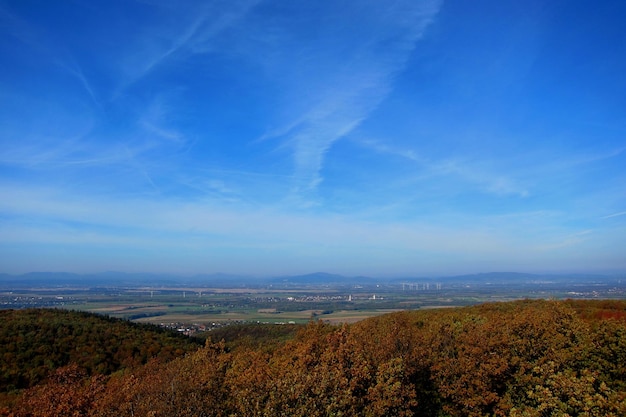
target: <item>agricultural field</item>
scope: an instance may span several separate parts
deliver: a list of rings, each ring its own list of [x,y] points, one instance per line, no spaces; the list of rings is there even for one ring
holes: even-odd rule
[[[191,334],[235,323],[301,324],[315,319],[330,323],[353,323],[367,318],[398,311],[466,306],[493,301],[511,301],[523,299],[561,299],[626,298],[626,288],[619,282],[608,284],[584,283],[570,284],[538,283],[521,285],[475,281],[443,283],[370,283],[366,285],[352,284],[321,284],[245,286],[174,285],[77,285],[0,288],[0,308],[48,307],[91,312],[132,321],[159,325]]]

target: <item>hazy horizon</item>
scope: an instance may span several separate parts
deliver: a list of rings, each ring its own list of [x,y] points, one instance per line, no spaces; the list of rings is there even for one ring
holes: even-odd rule
[[[614,273],[626,268],[626,3],[610,1],[467,2],[443,0],[280,2],[261,0],[184,1],[138,0],[43,2],[0,0],[0,272],[16,274],[37,270],[87,273],[109,271],[179,274],[226,273],[263,276],[303,274],[320,271],[352,276],[442,276],[494,271],[550,273]]]
[[[309,277],[314,280],[350,279],[356,279],[360,278],[385,281],[422,279],[429,280],[442,280],[466,277],[501,278],[508,279],[512,277],[568,279],[587,278],[605,278],[610,280],[626,276],[626,271],[618,270],[614,271],[594,272],[577,271],[567,272],[543,272],[539,271],[533,272],[507,271],[477,271],[444,275],[432,274],[377,275],[362,274],[358,275],[350,275],[338,274],[327,271],[318,271],[288,274],[240,274],[224,272],[185,273],[165,272],[142,272],[108,271],[72,272],[60,271],[33,271],[12,274],[0,271],[0,276],[22,277],[27,276],[36,276],[40,278],[47,276],[62,278],[68,275],[74,277],[91,278],[100,277],[104,279],[108,277],[133,278],[140,280],[153,278],[158,279],[230,279],[235,281],[240,280],[247,282],[295,278],[303,279]]]

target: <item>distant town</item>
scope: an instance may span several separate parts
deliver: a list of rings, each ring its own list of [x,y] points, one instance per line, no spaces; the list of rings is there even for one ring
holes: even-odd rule
[[[18,309],[43,307],[87,311],[142,323],[151,323],[189,335],[237,323],[260,323],[289,324],[304,323],[311,320],[322,320],[332,323],[353,322],[392,311],[456,307],[488,302],[509,301],[521,299],[626,299],[626,278],[621,275],[546,275],[511,273],[493,273],[433,278],[380,279],[365,277],[348,277],[324,273],[285,277],[257,279],[220,274],[190,277],[161,276],[117,273],[90,275],[43,273],[20,275],[0,275],[0,309]]]

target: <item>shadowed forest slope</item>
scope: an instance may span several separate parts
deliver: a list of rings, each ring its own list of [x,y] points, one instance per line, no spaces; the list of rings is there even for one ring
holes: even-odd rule
[[[75,364],[88,374],[108,374],[127,367],[135,367],[145,363],[151,358],[159,357],[163,360],[170,360],[196,350],[199,345],[197,341],[163,329],[157,326],[137,324],[127,321],[90,313],[57,309],[26,309],[24,310],[0,310],[0,392],[30,387],[40,382],[49,376],[58,368],[71,364]]]

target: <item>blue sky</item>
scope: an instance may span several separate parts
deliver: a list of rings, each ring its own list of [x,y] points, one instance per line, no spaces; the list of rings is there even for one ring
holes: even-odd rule
[[[489,1],[431,0],[365,1],[235,0],[192,1],[146,0],[0,0],[0,269],[11,274],[31,271],[208,273],[221,272],[264,276],[324,271],[351,275],[418,276],[497,271],[544,272],[617,272],[626,270],[626,24],[626,1]]]

